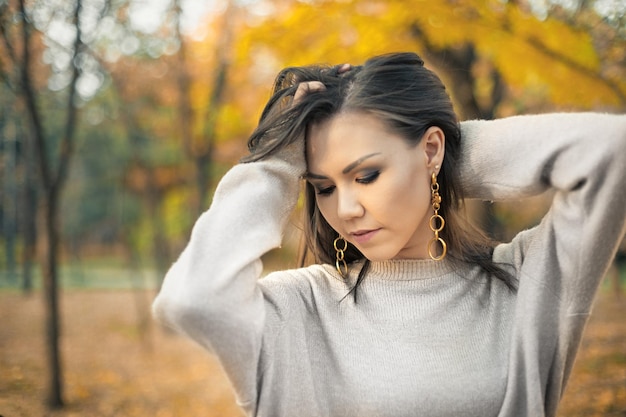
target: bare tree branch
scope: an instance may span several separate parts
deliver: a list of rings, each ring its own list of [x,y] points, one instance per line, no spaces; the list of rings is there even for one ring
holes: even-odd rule
[[[601,83],[613,91],[620,100],[622,104],[626,104],[626,93],[622,91],[619,85],[611,80],[607,79],[597,72],[556,51],[549,48],[539,40],[535,38],[526,38],[526,41],[532,46],[540,52],[549,57],[564,64],[580,73]]]
[[[182,29],[181,25],[182,21],[182,9],[180,0],[173,1],[173,13],[175,21],[175,35],[179,43],[178,58],[178,68],[177,73],[178,77],[178,87],[179,123],[184,147],[187,154],[194,155],[194,147],[192,133],[193,113],[190,102],[191,98],[190,84],[191,84],[189,73],[187,67],[187,45],[182,33]]]
[[[26,106],[31,119],[33,134],[38,151],[37,155],[42,173],[42,181],[45,190],[51,189],[51,181],[49,161],[47,157],[48,153],[47,145],[43,133],[43,126],[40,113],[36,101],[34,87],[31,82],[30,72],[31,60],[30,50],[31,46],[31,39],[30,26],[26,20],[25,0],[19,0],[19,8],[23,16],[22,29],[22,64],[20,67],[20,75],[21,87],[23,90]]]
[[[8,6],[8,2],[4,5],[0,6],[0,34],[2,38],[4,46],[7,52],[6,56],[10,62],[9,63],[9,67],[12,66],[17,67],[18,65],[16,53],[13,45],[10,38],[9,29],[9,25],[7,15],[10,12]]]
[[[73,152],[75,145],[75,133],[77,125],[77,117],[76,94],[77,82],[80,76],[81,71],[80,64],[77,59],[80,55],[82,50],[80,15],[82,8],[82,0],[77,0],[73,16],[73,20],[76,30],[76,36],[74,42],[74,50],[72,62],[72,74],[67,101],[67,116],[65,126],[65,132],[60,146],[59,161],[56,175],[53,181],[56,187],[63,183],[66,179],[69,166],[69,160]]]
[[[5,84],[13,93],[17,93],[18,89],[18,88],[15,84],[14,80],[12,80],[10,76],[9,71],[6,70],[6,67],[3,60],[0,57],[0,79],[4,85]]]

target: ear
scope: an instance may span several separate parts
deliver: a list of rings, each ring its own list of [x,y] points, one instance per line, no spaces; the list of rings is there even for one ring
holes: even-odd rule
[[[436,168],[441,166],[445,155],[445,135],[442,129],[436,126],[432,126],[427,130],[422,138],[421,144],[424,151],[426,166],[429,171],[434,172]]]

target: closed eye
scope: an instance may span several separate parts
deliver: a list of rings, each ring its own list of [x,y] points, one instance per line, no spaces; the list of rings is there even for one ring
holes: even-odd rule
[[[362,184],[368,184],[373,182],[379,177],[380,173],[380,171],[374,171],[369,173],[362,177],[357,178],[355,182]]]
[[[315,187],[316,194],[323,196],[331,195],[335,188],[335,186],[329,186],[327,187]]]

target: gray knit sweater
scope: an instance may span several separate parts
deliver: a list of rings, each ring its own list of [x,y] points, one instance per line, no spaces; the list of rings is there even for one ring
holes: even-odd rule
[[[588,113],[522,116],[492,121],[462,122],[463,156],[460,168],[463,186],[470,197],[491,200],[518,199],[553,190],[553,203],[540,224],[496,248],[493,259],[504,264],[520,280],[517,294],[476,266],[424,260],[374,262],[359,291],[358,304],[346,295],[360,267],[354,265],[348,283],[329,265],[314,265],[303,269],[275,272],[262,279],[261,255],[281,244],[282,234],[298,196],[299,178],[305,168],[301,145],[295,145],[267,160],[234,166],[220,182],[210,209],[197,220],[189,244],[168,273],[153,308],[157,318],[191,337],[217,355],[233,384],[239,403],[249,416],[277,417],[460,416],[554,416],[569,375],[594,296],[626,226],[626,117]]]

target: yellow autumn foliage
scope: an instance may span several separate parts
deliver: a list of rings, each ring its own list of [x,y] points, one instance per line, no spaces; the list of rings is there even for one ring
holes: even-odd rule
[[[458,0],[454,1],[402,0],[373,1],[367,0],[346,0],[342,1],[291,1],[281,13],[270,16],[261,23],[247,29],[240,35],[236,54],[242,64],[257,48],[272,52],[280,66],[320,63],[362,62],[369,56],[392,51],[406,50],[421,51],[428,47],[442,49],[470,43],[481,56],[490,60],[508,85],[537,94],[555,105],[575,108],[618,107],[626,105],[626,82],[618,70],[615,75],[603,74],[600,59],[590,34],[551,17],[542,20],[512,3],[506,3],[499,0]],[[415,27],[424,37],[415,36]]]
[[[506,87],[505,96],[497,109],[496,115],[508,115],[520,112],[566,109],[626,109],[626,43],[596,19],[594,34],[552,17],[540,19],[516,4],[502,0],[266,0],[271,13],[257,14],[240,5],[228,15],[219,11],[207,18],[201,37],[194,35],[184,39],[184,62],[180,61],[181,54],[161,58],[150,65],[141,67],[130,58],[117,66],[116,71],[123,95],[135,120],[137,132],[149,140],[150,148],[140,155],[146,165],[189,164],[189,158],[203,158],[212,144],[217,144],[215,153],[211,153],[212,162],[235,163],[245,150],[245,140],[255,126],[277,72],[285,66],[315,64],[361,63],[371,56],[394,51],[416,51],[446,80],[445,66],[452,67],[452,59],[442,62],[428,61],[434,52],[451,51],[470,45],[476,56],[471,68],[473,98],[485,109],[491,105],[496,82],[493,76],[495,70]],[[188,211],[204,198],[192,184],[198,179],[193,168],[171,172],[180,177],[167,190],[164,206],[171,217],[166,219],[166,224],[173,224],[179,217],[184,227],[167,227],[169,237],[187,236],[183,231],[188,225]],[[191,116],[182,124],[180,78],[181,72],[188,77]],[[216,75],[225,63],[225,91],[217,104],[211,102],[216,86]],[[190,129],[191,153],[186,147],[182,133],[183,127]],[[603,29],[601,42],[597,42],[598,27]]]

